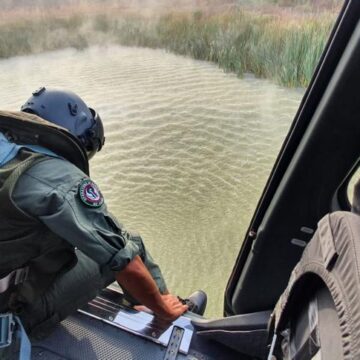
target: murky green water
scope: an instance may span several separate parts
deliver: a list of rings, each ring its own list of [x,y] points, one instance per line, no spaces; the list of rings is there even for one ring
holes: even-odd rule
[[[268,175],[297,108],[302,95],[301,91],[281,88],[267,81],[251,78],[239,79],[218,69],[215,65],[173,55],[160,50],[115,47],[93,48],[80,52],[71,49],[44,54],[0,61],[0,109],[17,110],[36,88],[43,86],[69,88],[79,94],[100,113],[104,121],[107,138],[105,149],[92,160],[92,175],[102,190],[112,212],[130,228],[138,230],[143,236],[148,247],[161,266],[171,290],[182,297],[199,288],[204,289],[210,298],[206,316],[219,316],[222,312],[224,290],[249,222]]]

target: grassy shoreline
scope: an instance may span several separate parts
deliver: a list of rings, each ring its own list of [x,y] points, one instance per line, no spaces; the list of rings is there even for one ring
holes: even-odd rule
[[[234,72],[239,76],[249,72],[256,76],[271,79],[282,85],[293,87],[306,87],[310,80],[314,69],[322,51],[335,18],[333,14],[328,12],[314,15],[286,12],[264,14],[257,11],[234,9],[218,13],[205,13],[200,11],[163,14],[156,17],[141,17],[135,14],[125,14],[96,13],[89,15],[77,14],[65,17],[54,14],[50,17],[39,17],[32,20],[15,21],[0,25],[0,58],[36,53],[69,47],[73,47],[80,50],[92,45],[108,43],[155,48],[162,48],[174,53],[213,62],[226,71]]]

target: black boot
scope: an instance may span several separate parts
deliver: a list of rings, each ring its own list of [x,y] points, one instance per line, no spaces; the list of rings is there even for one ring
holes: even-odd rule
[[[207,296],[205,292],[201,290],[198,290],[191,294],[188,298],[184,299],[179,298],[180,301],[184,304],[188,306],[188,311],[190,311],[199,315],[203,315],[205,311],[207,303]]]

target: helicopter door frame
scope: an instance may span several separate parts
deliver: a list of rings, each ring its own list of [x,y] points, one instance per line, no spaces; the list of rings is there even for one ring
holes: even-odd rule
[[[255,212],[226,288],[224,314],[230,315],[267,310],[272,308],[286,285],[292,269],[301,257],[304,246],[310,240],[319,219],[332,209],[334,195],[341,184],[353,169],[360,153],[359,145],[360,129],[360,102],[356,96],[360,82],[360,67],[355,65],[360,62],[360,39],[357,44],[351,38],[359,22],[360,10],[360,2],[356,0],[346,0],[331,33],[329,39],[276,161]]]

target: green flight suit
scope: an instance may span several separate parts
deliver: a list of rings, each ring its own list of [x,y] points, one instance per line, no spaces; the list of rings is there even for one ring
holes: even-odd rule
[[[94,275],[94,266],[111,275],[113,271],[121,271],[137,254],[141,257],[157,284],[161,292],[165,292],[167,288],[160,270],[147,251],[140,236],[130,234],[117,221],[108,210],[100,192],[101,201],[95,205],[82,198],[80,192],[81,186],[85,183],[97,187],[88,176],[70,162],[62,159],[41,155],[43,160],[35,163],[19,175],[14,187],[9,194],[16,206],[28,217],[39,220],[41,225],[63,241],[64,248],[72,247],[77,249],[78,264],[72,269],[58,277],[45,294],[32,305],[32,312],[37,308],[51,307],[52,313],[56,313],[56,303],[66,302],[72,298],[76,284],[67,290],[73,274],[77,273],[86,282],[91,282]],[[107,282],[100,279],[97,280],[97,286],[105,286]],[[42,241],[41,236],[33,242],[35,248]],[[28,150],[21,150],[17,157],[22,156]],[[86,274],[86,268],[92,268]],[[115,280],[112,275],[110,280]],[[30,327],[33,325],[28,321]]]

